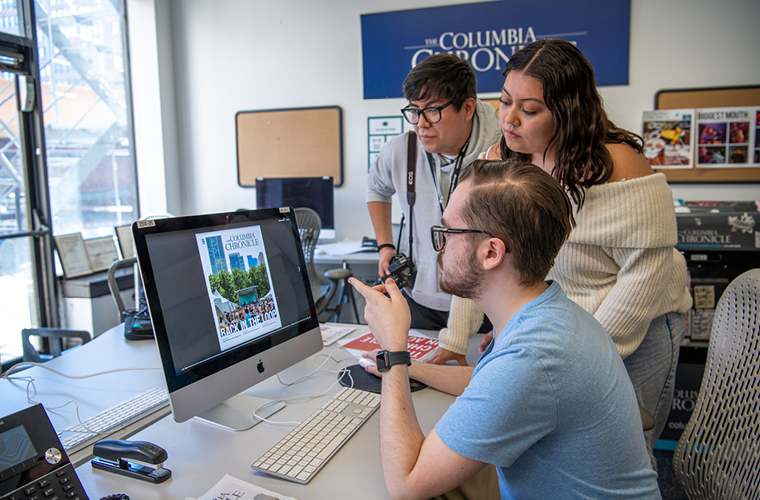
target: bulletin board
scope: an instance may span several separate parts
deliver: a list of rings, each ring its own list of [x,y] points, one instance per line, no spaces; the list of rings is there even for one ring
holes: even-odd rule
[[[337,187],[343,184],[342,109],[337,106],[326,107],[241,111],[236,114],[236,136],[238,171],[238,184],[243,187],[255,187],[257,177],[313,177],[332,176]]]
[[[665,89],[658,91],[655,96],[654,109],[706,108],[713,107],[752,106],[760,106],[760,86],[744,86],[738,87],[680,89]],[[760,168],[751,167],[735,168],[703,168],[681,169],[661,169],[657,171],[666,175],[668,182],[686,182],[690,183],[709,182],[760,182]]]

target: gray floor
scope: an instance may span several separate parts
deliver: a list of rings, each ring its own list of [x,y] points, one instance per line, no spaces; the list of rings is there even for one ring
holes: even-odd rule
[[[655,450],[654,453],[658,466],[658,482],[663,500],[687,500],[686,496],[681,489],[674,474],[672,466],[672,452],[668,451]]]

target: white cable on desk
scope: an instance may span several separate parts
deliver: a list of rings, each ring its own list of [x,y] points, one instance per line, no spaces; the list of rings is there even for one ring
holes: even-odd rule
[[[51,368],[42,363],[32,362],[21,362],[12,366],[1,375],[0,378],[5,378],[11,380],[9,376],[19,371],[21,367],[30,366],[36,366],[45,369],[65,378],[78,379],[82,379],[120,371],[143,370],[149,370],[160,369],[160,367],[129,367],[112,369],[85,375],[78,375],[80,376],[66,374]]]
[[[33,399],[36,395],[36,387],[34,384],[34,378],[30,376],[22,376],[10,377],[15,373],[21,371],[21,368],[29,366],[35,366],[49,371],[63,377],[73,379],[83,379],[120,371],[149,370],[161,369],[158,367],[132,367],[112,369],[85,375],[69,375],[51,368],[43,363],[31,362],[21,362],[14,365],[4,372],[0,377],[10,381],[19,380],[27,381],[26,391],[27,403],[32,404],[39,403]],[[63,408],[74,402],[76,417],[78,422],[86,432],[98,434],[98,432],[88,429],[81,419],[79,413],[79,404],[74,400],[71,400],[59,406],[53,407],[48,407],[43,404],[43,408],[47,411],[49,411]],[[34,395],[30,394],[30,389],[34,389]]]
[[[253,412],[253,416],[261,421],[276,425],[299,425],[303,422],[287,421],[273,421],[260,416],[256,412],[262,410],[271,405],[280,402],[312,399],[326,395],[335,385],[339,383],[342,377],[340,377],[323,392],[315,395],[300,396],[270,401],[258,408]],[[342,360],[344,366],[342,370],[348,375],[351,382],[350,388],[353,388],[354,383],[353,378],[348,368],[347,362],[345,358],[341,353],[341,360],[336,360],[332,357],[335,352],[344,348],[337,347],[328,354],[318,354],[314,356],[315,361],[318,356],[326,356],[325,361],[320,364],[314,372],[288,383],[283,382],[280,377],[278,372],[277,377],[278,381],[284,386],[288,387],[301,382],[310,378],[320,371],[330,359],[338,363]],[[341,369],[337,371],[331,371],[331,373],[340,373]]]
[[[35,366],[42,368],[63,377],[73,379],[83,379],[110,373],[122,371],[147,370],[160,369],[160,367],[132,367],[112,369],[85,375],[69,375],[48,367],[44,363],[28,362],[21,362],[14,365],[3,373],[0,377],[9,380],[26,380],[27,403],[34,404],[38,403],[32,399],[36,394],[36,389],[33,378],[29,376],[17,377],[10,376],[20,371],[22,367]],[[279,374],[276,374],[278,381],[283,385],[288,387],[309,379],[321,370],[328,361],[343,362],[343,369],[330,372],[335,373],[346,372],[351,382],[350,387],[353,388],[354,382],[345,357],[341,354],[341,360],[335,360],[332,355],[344,348],[337,347],[328,354],[318,354],[314,356],[315,361],[318,356],[326,356],[325,360],[311,373],[290,382],[283,382]],[[302,422],[288,421],[273,421],[257,415],[256,411],[262,410],[274,403],[292,401],[312,399],[326,395],[336,384],[340,383],[341,376],[323,392],[319,394],[303,396],[296,396],[279,400],[270,401],[253,412],[254,417],[265,422],[276,425],[298,425]],[[62,408],[74,402],[77,420],[87,432],[91,432],[80,419],[78,403],[74,400],[70,400],[62,405],[55,407],[43,407],[47,410],[53,410]],[[34,388],[34,395],[30,395],[30,388]]]

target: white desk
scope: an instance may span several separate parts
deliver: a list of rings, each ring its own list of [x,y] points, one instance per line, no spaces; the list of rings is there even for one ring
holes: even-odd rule
[[[314,255],[314,262],[317,264],[340,264],[345,261],[352,265],[356,264],[360,265],[365,264],[375,266],[375,271],[376,273],[379,256],[378,251],[358,252],[347,254],[332,254],[321,252],[317,249]]]
[[[18,373],[14,377],[34,377],[34,387],[30,389],[33,401],[42,403],[46,408],[58,407],[72,400],[77,402],[82,420],[120,403],[152,388],[165,386],[156,345],[153,340],[135,341],[125,341],[122,324],[112,328],[84,345],[67,352],[63,355],[47,362],[46,366],[71,376],[85,375],[124,367],[153,367],[157,369],[116,372],[83,379],[68,379],[36,366]],[[26,395],[28,385],[26,381],[1,379],[0,384],[0,399],[3,413],[12,413],[28,406]],[[75,404],[69,404],[63,408],[47,410],[48,415],[54,427],[59,430],[78,423]],[[88,459],[92,447],[73,454],[70,458],[75,465]],[[116,437],[126,436],[151,423],[143,421],[120,431]],[[153,420],[168,415],[168,407],[153,416]]]
[[[150,441],[166,449],[169,458],[164,466],[172,471],[172,478],[160,486],[93,469],[86,459],[87,452],[81,452],[71,460],[78,464],[77,473],[89,497],[95,500],[113,493],[126,493],[133,499],[181,499],[201,496],[226,474],[282,494],[300,499],[387,498],[379,453],[379,413],[375,413],[314,479],[306,486],[277,479],[252,471],[249,465],[295,426],[262,423],[245,432],[234,433],[194,419],[178,424],[168,415],[154,422],[143,422],[129,439]],[[65,379],[37,367],[25,373],[35,376],[38,401],[52,407],[74,398],[78,401],[82,417],[86,418],[150,388],[163,385],[163,374],[158,370],[121,372],[82,380]],[[49,362],[50,366],[70,374],[85,374],[116,367],[160,365],[153,341],[126,342],[120,327],[115,327],[86,345]],[[274,376],[246,392],[252,395],[278,399],[324,392],[336,379],[338,374],[327,371],[329,364],[306,382],[289,387],[282,386]],[[422,430],[427,434],[453,401],[453,397],[431,389],[414,392],[414,400]],[[337,385],[325,396],[306,401],[292,402],[270,418],[279,421],[301,421],[340,389]],[[18,408],[26,406],[25,383],[1,380],[0,395],[5,409],[7,400]],[[282,372],[279,376],[285,381],[292,381],[313,371],[315,366],[313,357]],[[68,407],[60,412],[48,412],[55,427],[59,429],[76,422],[73,408]],[[476,359],[480,334],[471,340],[468,359]],[[359,325],[353,335],[365,334],[367,327]],[[334,348],[335,344],[321,351],[326,354]]]

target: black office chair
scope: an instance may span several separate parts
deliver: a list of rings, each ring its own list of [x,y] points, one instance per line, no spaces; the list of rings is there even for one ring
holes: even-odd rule
[[[295,214],[311,287],[318,315],[325,313],[330,313],[330,321],[338,322],[342,309],[342,305],[347,302],[351,302],[357,324],[359,319],[351,286],[347,280],[354,275],[345,261],[342,268],[328,270],[323,274],[331,283],[325,288],[321,283],[314,262],[314,252],[321,228],[321,218],[314,210],[305,207],[295,208]],[[336,294],[339,290],[337,304],[333,307],[329,307]]]
[[[118,322],[124,322],[125,336],[126,340],[147,340],[153,338],[153,332],[148,309],[147,302],[144,296],[139,277],[139,272],[136,268],[134,273],[135,309],[127,309],[121,296],[119,286],[115,274],[118,269],[136,264],[136,258],[132,257],[115,261],[110,267],[108,271],[107,280],[108,286],[119,314]]]
[[[315,248],[321,228],[321,219],[317,213],[313,210],[308,208],[296,208],[295,212],[303,253],[307,267],[307,271],[313,296],[318,314],[324,311],[327,304],[323,292],[323,287],[318,276],[314,263],[314,256]]]
[[[114,261],[112,265],[109,268],[107,275],[107,284],[116,306],[119,317],[119,322],[123,322],[123,316],[126,309],[124,302],[121,296],[119,286],[115,275],[117,270],[135,264],[137,259],[134,257]],[[137,284],[137,279],[135,279],[135,283]],[[138,291],[136,287],[134,291]]]
[[[22,343],[23,355],[22,360],[25,362],[43,362],[58,356],[65,350],[74,346],[69,346],[67,341],[70,339],[79,339],[82,344],[87,343],[91,338],[90,333],[86,331],[47,327],[38,327],[36,328],[26,328],[22,330]],[[32,344],[30,339],[33,336],[50,339],[50,354],[46,355],[41,355]]]

